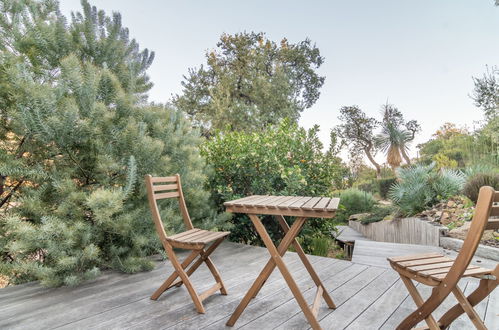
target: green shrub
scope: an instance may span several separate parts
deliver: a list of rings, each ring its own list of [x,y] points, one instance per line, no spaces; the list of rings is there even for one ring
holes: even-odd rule
[[[364,217],[359,221],[363,224],[367,224],[380,221],[382,220],[389,215],[396,211],[393,207],[374,207],[368,216]]]
[[[128,38],[128,30],[122,26],[119,14],[109,17],[82,1],[84,14],[76,13],[70,24],[61,14],[55,1],[46,6],[28,0],[20,2],[2,2],[0,13],[0,30],[9,29],[9,33],[0,33],[0,45],[10,45],[0,51],[0,94],[8,90],[8,102],[0,96],[0,232],[0,271],[14,283],[36,280],[47,286],[74,285],[96,276],[100,269],[112,268],[126,272],[134,272],[151,269],[154,265],[147,256],[163,249],[155,231],[147,202],[143,180],[144,174],[163,175],[178,173],[182,175],[186,198],[193,222],[198,226],[211,226],[215,220],[215,213],[209,202],[209,192],[201,188],[206,180],[205,165],[198,148],[202,140],[182,113],[170,108],[145,102],[150,85],[146,71],[153,58],[147,50],[140,50],[136,41]],[[167,231],[174,232],[182,223],[177,205],[162,200],[160,207]]]
[[[478,196],[479,191],[481,187],[486,186],[492,186],[495,190],[499,190],[499,173],[484,173],[480,174],[477,174],[469,178],[466,183],[463,189],[463,194],[475,203],[477,202]]]
[[[422,211],[428,207],[430,207],[439,201],[450,197],[459,193],[465,184],[465,175],[461,172],[457,170],[447,169],[436,170],[434,163],[427,165],[415,165],[405,168],[400,168],[398,172],[399,180],[391,186],[389,193],[389,197],[401,210],[405,215],[412,215]]]
[[[356,184],[354,187],[355,188],[359,189],[359,190],[373,194],[379,193],[378,185],[377,185],[375,180],[372,180],[368,181]]]
[[[397,178],[393,177],[391,178],[385,178],[379,179],[377,180],[379,195],[380,193],[381,198],[386,199],[388,198],[388,194],[391,187],[397,180]]]
[[[351,188],[344,191],[340,193],[340,209],[337,213],[336,219],[340,221],[346,221],[351,215],[359,213],[363,213],[371,211],[376,203],[376,201],[371,193],[367,192],[355,188]]]
[[[307,131],[288,121],[284,121],[278,126],[273,126],[264,131],[250,133],[237,131],[231,132],[219,132],[204,144],[202,153],[207,161],[213,168],[213,173],[209,180],[207,187],[211,189],[213,198],[222,211],[224,202],[250,195],[257,194],[307,196],[328,196],[335,185],[341,185],[346,170],[340,159],[322,151],[323,146],[317,136],[318,126]],[[235,241],[247,243],[261,243],[258,236],[247,216],[235,214],[233,220],[233,225],[230,238]],[[269,216],[263,218],[270,235],[276,239],[282,238],[282,232],[274,218]],[[312,233],[322,230],[327,221],[312,221],[307,221],[305,230],[311,227],[315,228]]]

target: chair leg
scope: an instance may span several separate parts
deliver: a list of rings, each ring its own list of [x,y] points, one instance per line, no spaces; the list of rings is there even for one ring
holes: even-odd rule
[[[214,278],[217,283],[220,284],[220,293],[223,295],[227,295],[227,291],[220,274],[218,270],[214,264],[209,256],[214,249],[225,239],[224,238],[219,239],[213,243],[207,251],[201,250],[201,255]]]
[[[484,279],[480,280],[480,283],[477,289],[470,294],[466,299],[472,307],[476,305],[490,294],[499,284],[499,276],[496,275],[496,280]],[[447,327],[456,319],[465,312],[461,304],[458,303],[450,309],[440,318],[439,323],[443,328]],[[497,266],[495,272],[499,275],[499,266]]]
[[[182,266],[179,262],[171,246],[167,246],[166,251],[178,275],[182,281],[185,285],[193,301],[195,306],[198,313],[204,314],[205,310],[202,304],[201,300],[190,281],[188,276]]]
[[[401,274],[399,274],[402,280],[418,308],[422,306],[424,303],[424,301],[411,279]],[[440,328],[437,322],[434,317],[430,314],[425,319],[426,323],[431,330],[441,329]],[[400,329],[400,324],[399,326],[397,329]]]
[[[473,308],[473,307],[468,300],[460,288],[456,286],[452,291],[462,308],[466,313],[477,329],[482,330],[487,330],[487,329],[480,317]]]
[[[165,281],[153,294],[151,297],[152,300],[157,300],[161,295],[164,292],[170,288],[174,286],[180,286],[182,283],[181,279],[178,283],[172,283],[178,278],[178,274],[175,270]],[[200,251],[192,251],[190,255],[182,262],[181,267],[184,269],[188,267],[195,258],[199,255]]]

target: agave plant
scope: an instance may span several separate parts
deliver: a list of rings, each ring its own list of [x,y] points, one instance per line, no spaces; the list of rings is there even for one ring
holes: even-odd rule
[[[446,199],[459,193],[463,187],[466,181],[466,177],[461,171],[450,169],[444,169],[437,171],[435,168],[435,163],[428,165],[415,165],[405,168],[400,168],[398,171],[399,182],[397,182],[390,188],[389,197],[405,214],[412,215],[422,211],[426,208],[431,206],[443,199]]]

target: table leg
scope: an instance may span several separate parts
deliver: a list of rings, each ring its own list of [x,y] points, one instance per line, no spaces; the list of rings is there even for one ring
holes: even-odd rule
[[[294,247],[302,262],[312,278],[317,287],[322,287],[322,296],[330,309],[335,309],[336,307],[333,301],[311,264],[298,241],[294,238],[292,242],[293,246]],[[286,234],[290,229],[290,228],[284,217],[281,215],[276,215],[277,220],[278,220],[280,225]]]
[[[278,267],[285,280],[306,317],[313,329],[321,329],[319,323],[311,310],[286,266],[282,260],[282,256],[298,234],[305,221],[305,218],[298,218],[286,234],[278,248],[276,248],[262,223],[256,215],[250,214],[249,216],[262,239],[270,254],[271,258],[262,272],[245,296],[227,323],[228,327],[234,325],[238,318],[249,302],[258,292],[263,284],[270,275],[275,267]]]
[[[247,306],[251,300],[253,298],[257,295],[263,285],[275,268],[276,264],[273,258],[271,257],[240,303],[226,324],[226,325],[230,326],[234,325],[241,314]],[[305,219],[302,218],[295,221],[288,232],[282,240],[278,247],[277,252],[279,256],[283,256],[294,239],[301,229],[304,223]],[[260,221],[257,216],[250,215],[249,214],[250,218],[254,217]],[[272,253],[269,249],[269,252],[272,257]]]

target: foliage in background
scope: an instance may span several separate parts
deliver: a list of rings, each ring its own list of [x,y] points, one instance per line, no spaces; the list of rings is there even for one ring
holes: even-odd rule
[[[340,209],[337,213],[336,219],[340,221],[347,221],[350,216],[354,214],[370,212],[376,204],[376,201],[371,193],[364,191],[359,190],[355,188],[352,188],[342,191],[339,197],[340,197]]]
[[[183,88],[182,94],[175,97],[173,101],[176,106],[190,116],[196,125],[202,128],[204,134],[209,135],[211,131],[218,129],[245,130],[263,129],[286,118],[296,122],[303,110],[311,107],[317,100],[325,78],[318,75],[317,70],[322,64],[324,60],[316,46],[308,39],[294,44],[289,42],[284,38],[279,44],[266,38],[264,33],[245,32],[232,35],[223,34],[217,44],[217,48],[206,52],[206,65],[190,69],[182,84]]]
[[[462,172],[451,169],[443,169],[437,170],[435,164],[433,163],[429,165],[418,164],[405,168],[399,168],[398,173],[399,181],[392,185],[389,193],[389,197],[393,202],[406,215],[413,215],[424,210],[425,208],[430,207],[443,199],[446,199],[459,193],[465,184],[466,178]]]
[[[378,222],[384,219],[388,216],[392,215],[398,211],[393,207],[387,206],[375,206],[369,213],[368,215],[359,219],[362,224],[367,224],[371,223]]]
[[[325,153],[321,151],[323,147],[317,135],[318,130],[317,126],[307,131],[288,121],[284,121],[280,125],[271,127],[264,131],[248,133],[242,131],[226,132],[218,132],[203,145],[202,153],[213,169],[213,174],[208,183],[207,187],[212,190],[212,194],[216,204],[223,210],[223,202],[255,194],[265,195],[328,196],[333,188],[342,184],[346,169],[339,158],[331,150]],[[259,238],[247,216],[234,215],[231,240],[247,243],[260,243]],[[328,232],[327,222],[310,220],[302,232],[304,237],[311,237],[315,232]],[[268,217],[263,220],[266,224],[270,235],[276,239],[280,238],[282,232],[274,219]]]
[[[39,279],[44,286],[73,285],[97,275],[103,267],[129,272],[151,269],[152,264],[146,256],[161,250],[149,213],[142,179],[144,174],[161,175],[179,173],[183,176],[186,198],[194,223],[205,226],[216,225],[215,212],[208,206],[209,193],[201,188],[205,180],[205,164],[198,151],[200,138],[181,113],[162,106],[146,104],[146,93],[150,86],[146,71],[152,60],[152,53],[140,49],[135,40],[130,40],[118,13],[110,17],[83,1],[83,13],[76,13],[69,24],[61,14],[55,1],[27,1],[20,2],[0,1],[0,79],[2,103],[0,117],[0,169],[2,193],[2,216],[0,222],[0,273],[7,275],[14,283]],[[168,231],[175,231],[182,222],[176,206],[165,203],[162,212]]]
[[[492,186],[495,190],[499,190],[499,174],[497,171],[494,173],[490,172],[480,173],[474,175],[468,178],[463,190],[463,194],[475,203],[477,202],[479,191],[481,187],[486,186]]]
[[[387,199],[388,197],[389,192],[392,186],[397,182],[397,178],[393,177],[389,178],[385,178],[379,179],[377,181],[380,197],[383,199]]]

